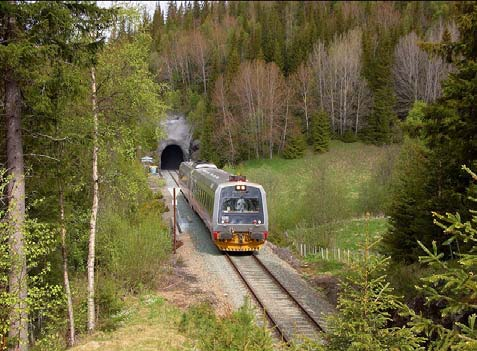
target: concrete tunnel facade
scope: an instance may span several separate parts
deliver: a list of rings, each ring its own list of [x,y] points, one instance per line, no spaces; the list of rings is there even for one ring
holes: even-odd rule
[[[175,114],[168,114],[166,120],[161,124],[166,136],[166,139],[160,140],[158,148],[158,153],[159,167],[162,169],[167,169],[171,170],[178,169],[181,162],[191,158],[191,149],[192,133],[191,129],[183,115]]]

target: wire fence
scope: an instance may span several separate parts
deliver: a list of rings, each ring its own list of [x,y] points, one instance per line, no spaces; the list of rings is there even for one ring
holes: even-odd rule
[[[359,262],[364,260],[364,250],[355,250],[336,248],[328,248],[302,243],[295,242],[294,245],[296,249],[300,256],[305,257],[310,255],[317,256],[323,260],[330,261],[335,261],[344,263]]]

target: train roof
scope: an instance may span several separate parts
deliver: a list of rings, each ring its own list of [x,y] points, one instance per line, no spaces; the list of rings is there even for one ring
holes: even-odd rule
[[[207,183],[207,184],[212,190],[216,190],[218,186],[224,183],[229,183],[242,182],[247,180],[235,180],[230,178],[234,176],[233,175],[221,169],[218,169],[217,166],[211,163],[195,162],[182,162],[188,168],[190,173],[194,172],[193,177],[197,177],[199,181]],[[261,187],[259,184],[252,183],[246,182],[250,185]]]

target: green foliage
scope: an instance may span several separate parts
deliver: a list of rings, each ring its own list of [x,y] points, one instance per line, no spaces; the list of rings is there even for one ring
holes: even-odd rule
[[[26,221],[24,230],[26,243],[25,243],[27,262],[28,276],[23,278],[28,280],[28,296],[27,301],[30,320],[34,323],[40,319],[49,327],[38,330],[31,336],[39,340],[51,338],[50,332],[55,329],[64,325],[64,318],[60,317],[63,310],[64,298],[62,287],[55,281],[53,273],[54,263],[51,256],[57,240],[57,233],[51,226],[30,219]],[[9,250],[8,241],[9,228],[3,222],[0,228],[7,235],[3,236],[0,242],[0,293],[0,305],[2,309],[0,323],[0,338],[7,336],[10,322],[8,318],[9,311],[18,303],[16,294],[9,294],[7,287],[10,268],[15,255]]]
[[[354,132],[350,130],[346,130],[341,136],[337,136],[338,139],[346,143],[351,143],[356,142],[358,141],[358,137]]]
[[[475,113],[477,82],[475,78],[477,74],[477,55],[475,33],[477,29],[477,4],[466,1],[458,6],[460,12],[456,19],[460,35],[457,42],[427,43],[424,47],[435,54],[439,54],[454,64],[456,69],[443,84],[443,96],[436,102],[425,107],[420,115],[422,122],[416,122],[420,130],[418,135],[425,146],[426,152],[417,152],[409,157],[408,170],[402,170],[403,177],[397,177],[397,191],[393,196],[394,200],[390,210],[392,229],[386,241],[396,258],[404,257],[406,259],[417,257],[416,253],[421,250],[415,240],[421,241],[428,248],[435,239],[438,249],[443,249],[442,244],[446,239],[432,224],[431,210],[442,213],[457,211],[463,214],[464,220],[468,219],[469,204],[464,195],[470,183],[470,177],[459,169],[461,165],[474,165],[477,161],[477,151]]]
[[[330,126],[329,117],[326,112],[322,110],[322,111],[312,114],[311,121],[311,136],[313,148],[315,152],[324,152],[328,151],[329,147],[330,137]]]
[[[158,272],[163,271],[162,267],[171,250],[171,244],[169,230],[166,225],[162,222],[160,209],[141,206],[147,211],[134,214],[129,217],[125,217],[113,206],[102,215],[99,222],[98,241],[98,259],[101,264],[102,269],[110,275],[128,291],[136,292],[142,288],[154,288],[157,282]]]
[[[385,211],[390,217],[390,229],[383,238],[383,252],[391,256],[396,259],[411,262],[417,259],[418,253],[418,249],[416,246],[416,240],[420,240],[426,244],[430,243],[432,234],[435,230],[428,215],[429,212],[428,195],[426,188],[428,160],[428,151],[422,143],[418,141],[410,139],[406,139],[395,166],[391,187],[389,208]]]
[[[416,100],[413,105],[409,112],[403,125],[404,130],[410,137],[414,138],[423,137],[422,131],[424,124],[425,109],[427,105],[424,101]]]
[[[425,334],[430,341],[429,350],[457,350],[468,351],[477,349],[477,329],[475,323],[477,317],[475,301],[477,297],[477,280],[474,273],[477,267],[477,214],[476,210],[471,210],[472,219],[464,221],[459,213],[442,215],[434,212],[435,222],[443,231],[447,238],[446,245],[459,241],[470,245],[470,249],[464,252],[456,252],[456,264],[444,260],[444,254],[440,252],[436,242],[432,241],[432,249],[419,242],[426,255],[418,257],[421,262],[441,272],[424,277],[418,289],[425,297],[427,306],[439,305],[438,315],[440,319],[427,317],[408,308],[408,313],[412,318],[410,324],[415,332]],[[477,184],[477,175],[467,168],[463,167],[472,177]],[[472,198],[473,203],[477,202],[477,198]]]
[[[254,318],[254,313],[248,301],[238,311],[234,312],[229,316],[221,319],[217,318],[209,305],[201,305],[193,307],[183,314],[181,321],[179,325],[179,330],[189,335],[197,340],[197,347],[205,351],[237,351],[242,350],[259,351],[274,350],[271,337],[266,327],[260,327],[256,325]]]
[[[391,312],[399,308],[401,304],[399,298],[393,294],[393,290],[386,280],[385,270],[389,262],[389,258],[371,255],[370,250],[377,242],[369,243],[367,238],[363,246],[364,254],[364,261],[351,264],[351,273],[341,284],[341,291],[338,302],[339,314],[330,318],[329,325],[330,332],[324,335],[327,341],[326,350],[376,350],[376,351],[397,349],[402,350],[424,350],[420,346],[424,339],[418,337],[409,327],[394,327],[389,325],[392,320]]]
[[[249,161],[229,171],[247,175],[247,178],[263,185],[267,193],[267,201],[270,219],[271,233],[270,240],[288,242],[284,233],[307,228],[317,228],[325,237],[329,233],[340,237],[340,220],[346,221],[356,217],[361,218],[368,209],[368,204],[372,201],[365,201],[363,192],[367,192],[366,196],[371,199],[375,198],[381,199],[381,188],[370,185],[371,177],[387,177],[389,164],[384,160],[397,153],[398,147],[393,145],[386,149],[358,143],[348,144],[337,141],[331,141],[329,153],[317,154],[308,153],[301,159],[288,160],[284,159],[262,160]],[[373,209],[378,214],[385,211],[379,201]],[[386,188],[387,180],[383,179],[383,188]],[[347,234],[355,230],[346,230]]]
[[[216,162],[216,153],[212,141],[213,130],[215,125],[214,121],[214,117],[210,114],[204,116],[204,122],[201,133],[200,138],[200,159],[207,161]]]
[[[393,174],[395,171],[396,163],[400,150],[394,147],[385,146],[382,151],[384,155],[379,162],[375,163],[371,171],[371,175],[367,182],[365,182],[360,190],[359,200],[360,206],[364,211],[376,216],[381,216],[388,213],[384,210],[389,208],[391,199],[390,199],[392,180],[393,182]]]
[[[288,138],[285,147],[283,151],[283,157],[286,159],[294,159],[303,157],[306,149],[306,142],[304,138],[303,134],[298,131],[294,131]]]
[[[394,92],[392,86],[391,72],[392,68],[394,40],[390,32],[384,32],[378,42],[374,43],[372,29],[367,30],[363,33],[363,74],[367,81],[373,96],[373,105],[371,113],[368,118],[365,133],[364,140],[378,145],[387,144],[392,141],[392,126],[397,117],[393,110],[395,102]],[[384,30],[382,27],[378,29]]]

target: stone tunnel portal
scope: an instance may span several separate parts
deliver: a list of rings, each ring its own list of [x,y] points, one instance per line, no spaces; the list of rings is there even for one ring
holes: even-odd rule
[[[180,163],[184,161],[184,155],[182,149],[177,145],[169,145],[161,152],[161,169],[168,170],[175,170],[179,169]]]

